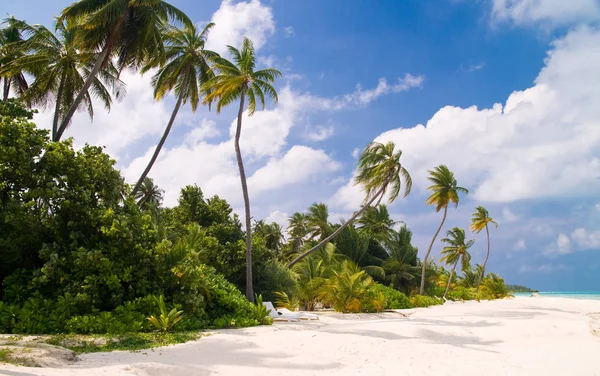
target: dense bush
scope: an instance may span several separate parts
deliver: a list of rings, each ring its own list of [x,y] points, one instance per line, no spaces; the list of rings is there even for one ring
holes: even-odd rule
[[[457,301],[474,300],[476,297],[475,290],[476,289],[459,286],[450,291],[448,295],[448,299],[453,301]]]
[[[371,293],[376,293],[374,294],[382,293],[385,298],[385,309],[403,309],[414,308],[408,297],[401,292],[395,289],[379,284],[375,284],[370,289]]]
[[[435,297],[420,295],[416,295],[412,297],[411,296],[410,301],[414,307],[427,307],[435,305],[441,305],[444,303],[443,299]]]
[[[70,141],[49,142],[47,131],[38,129],[28,120],[32,115],[12,102],[0,107],[0,240],[0,281],[0,332],[15,333],[124,333],[151,329],[146,317],[157,313],[154,296],[163,295],[168,306],[183,310],[186,314],[177,329],[190,329],[256,325],[255,306],[246,300],[237,287],[204,263],[214,263],[223,271],[229,271],[231,280],[238,280],[243,273],[243,235],[239,223],[226,202],[215,197],[205,202],[196,186],[183,189],[179,207],[167,210],[149,211],[141,210],[133,199],[128,197],[128,188],[114,166],[115,162],[98,147],[87,146],[78,151],[74,150]],[[257,263],[267,264],[269,253],[257,238]]]

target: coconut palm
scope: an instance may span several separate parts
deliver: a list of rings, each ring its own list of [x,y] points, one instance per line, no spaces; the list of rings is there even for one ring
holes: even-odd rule
[[[215,23],[209,23],[199,32],[195,25],[186,26],[182,29],[171,26],[166,26],[163,36],[165,45],[165,54],[167,61],[153,77],[152,82],[154,89],[154,96],[158,101],[173,89],[178,97],[169,121],[157,146],[148,164],[136,184],[131,194],[135,195],[154,164],[169,134],[181,105],[189,102],[193,112],[197,110],[200,98],[200,86],[204,84],[215,75],[209,65],[209,60],[219,55],[212,51],[204,49],[209,30],[213,27]],[[160,57],[157,61],[152,61],[141,70],[143,74],[153,67],[162,63]]]
[[[233,63],[222,57],[218,56],[213,59],[214,64],[213,68],[219,72],[202,87],[207,92],[204,103],[216,102],[217,114],[224,107],[239,99],[240,104],[238,112],[235,139],[235,150],[240,176],[245,207],[246,239],[246,260],[247,264],[246,285],[246,297],[252,302],[254,298],[252,279],[252,256],[250,203],[240,145],[243,112],[247,109],[248,116],[253,115],[257,107],[265,108],[265,95],[276,103],[278,99],[277,93],[272,84],[276,78],[282,76],[281,72],[273,68],[268,68],[260,70],[255,70],[256,62],[256,57],[253,44],[248,38],[244,38],[243,45],[241,51],[231,46],[227,46],[230,53],[233,57]],[[246,107],[246,98],[248,102]]]
[[[369,145],[363,152],[358,161],[358,173],[355,181],[355,185],[361,185],[366,194],[362,208],[354,213],[351,218],[340,226],[331,234],[307,251],[303,253],[289,264],[290,267],[324,245],[339,234],[346,227],[352,223],[369,207],[377,200],[378,206],[389,188],[388,202],[393,202],[399,195],[402,189],[402,181],[404,181],[404,188],[403,197],[406,197],[410,192],[412,185],[412,181],[408,172],[401,164],[400,159],[402,155],[402,151],[394,152],[395,146],[393,142],[389,142],[385,144],[374,142]]]
[[[441,241],[447,244],[442,251],[443,257],[439,260],[447,265],[452,265],[452,269],[449,276],[448,283],[443,298],[445,299],[447,295],[458,263],[461,262],[462,269],[465,269],[469,267],[471,256],[468,250],[474,243],[474,240],[466,240],[465,230],[463,229],[456,227],[447,231],[447,237],[442,239]]]
[[[317,238],[320,240],[324,239],[328,234],[330,226],[328,219],[328,207],[323,203],[315,203],[309,207],[307,215],[307,225],[311,240]]]
[[[0,67],[1,71],[0,76],[3,82],[3,89],[2,98],[5,102],[8,98],[12,87],[20,96],[27,90],[28,86],[23,70],[18,66],[12,64],[15,60],[24,55],[24,49],[21,47],[24,40],[23,32],[28,26],[26,23],[13,17],[10,17],[3,20],[0,31]],[[7,68],[11,65],[11,69]]]
[[[80,0],[64,9],[59,18],[60,22],[64,21],[69,25],[78,25],[77,37],[79,45],[88,50],[98,53],[91,70],[79,93],[65,114],[57,131],[57,139],[59,140],[69,124],[71,119],[99,72],[116,57],[119,70],[126,67],[135,68],[143,67],[149,60],[162,59],[165,55],[162,34],[163,27],[171,21],[181,23],[192,27],[192,21],[180,10],[163,0]]]
[[[154,184],[153,179],[147,177],[144,181],[140,188],[134,196],[137,201],[138,207],[146,210],[155,208],[159,207],[163,199],[164,191]]]
[[[415,288],[417,285],[414,281],[418,281],[420,269],[417,255],[419,250],[411,244],[412,232],[403,225],[398,232],[395,231],[386,243],[390,255],[388,259],[383,262],[382,267],[385,272],[385,280],[395,288],[408,294],[413,285]]]
[[[398,223],[391,218],[386,205],[380,205],[376,207],[368,207],[357,221],[360,225],[360,229],[369,233],[379,240],[385,241],[387,239],[395,233],[393,227]]]
[[[76,95],[82,90],[85,81],[93,67],[96,54],[80,50],[76,42],[76,28],[69,28],[62,22],[58,20],[55,24],[55,33],[41,25],[28,26],[24,29],[30,34],[29,39],[23,43],[23,48],[28,54],[15,60],[12,65],[34,76],[34,80],[22,98],[30,105],[42,108],[54,106],[54,112],[52,130],[52,139],[57,140],[56,136],[59,123],[74,100]],[[78,109],[87,111],[92,120],[94,113],[92,98],[97,98],[108,111],[111,107],[112,99],[109,89],[119,98],[125,91],[125,84],[118,79],[118,71],[112,62],[108,62],[94,79],[90,88],[86,91]]]
[[[282,230],[281,226],[275,222],[268,224],[263,220],[255,221],[253,230],[256,234],[260,235],[265,241],[267,248],[273,250],[277,255],[279,252],[285,239]]]
[[[482,206],[478,206],[472,216],[470,230],[478,234],[485,228],[487,237],[487,251],[485,259],[479,275],[478,281],[476,286],[476,290],[478,293],[481,281],[485,272],[486,265],[489,257],[490,251],[490,238],[488,224],[494,224],[497,229],[498,225],[489,215],[488,211]]]
[[[462,187],[459,187],[452,171],[445,165],[440,165],[429,171],[429,175],[428,180],[433,184],[427,188],[433,193],[426,199],[426,205],[435,205],[436,213],[443,209],[443,215],[442,220],[432,239],[422,264],[420,294],[424,294],[425,282],[426,264],[432,248],[438,235],[442,228],[447,216],[447,211],[449,203],[454,203],[456,207],[458,206],[460,193],[468,194],[468,190]]]

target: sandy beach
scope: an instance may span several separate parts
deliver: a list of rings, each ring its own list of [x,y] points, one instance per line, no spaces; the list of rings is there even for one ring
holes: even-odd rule
[[[49,376],[92,375],[263,375],[267,374],[302,375],[328,374],[333,375],[381,374],[448,375],[600,375],[600,301],[553,298],[521,298],[487,302],[452,303],[436,307],[378,314],[358,315],[322,314],[320,322],[278,323],[272,326],[215,332],[195,342],[140,352],[117,352],[82,355],[77,362],[67,368],[35,368],[0,366],[0,374],[11,376],[45,375]]]

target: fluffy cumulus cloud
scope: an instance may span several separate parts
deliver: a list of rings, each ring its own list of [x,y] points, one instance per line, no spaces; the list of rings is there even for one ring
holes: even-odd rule
[[[335,131],[333,126],[318,126],[309,131],[306,136],[308,140],[313,141],[320,142],[318,141],[323,141],[330,138],[334,133]]]
[[[600,48],[600,32],[596,29],[581,27],[553,43],[545,64],[531,88],[511,94],[504,105],[496,104],[491,108],[479,109],[475,107],[463,108],[448,106],[441,109],[424,125],[391,130],[378,136],[375,141],[382,142],[393,141],[403,152],[403,163],[410,172],[416,188],[423,190],[427,187],[427,171],[436,165],[446,164],[454,171],[464,186],[471,187],[472,196],[480,201],[497,202],[511,202],[524,199],[594,196],[600,189],[600,181],[597,177],[600,170],[600,72]],[[337,196],[337,202],[356,201],[357,191],[344,186]],[[353,196],[344,198],[344,193]]]
[[[273,34],[275,30],[275,24],[271,8],[262,4],[259,0],[244,1],[235,3],[231,0],[223,0],[220,7],[213,15],[211,21],[216,24],[210,32],[207,42],[207,48],[222,54],[226,52],[226,45],[231,45],[236,47],[240,47],[245,36],[253,41],[256,49],[260,49],[266,42],[269,36]]]
[[[596,250],[600,249],[600,230],[593,231],[589,231],[584,228],[577,228],[572,232],[571,236],[574,241],[581,250],[597,249]]]
[[[540,22],[552,25],[567,25],[575,23],[592,21],[600,19],[600,3],[596,0],[493,0],[492,5],[492,17],[499,21],[509,21],[519,25],[536,23]]]

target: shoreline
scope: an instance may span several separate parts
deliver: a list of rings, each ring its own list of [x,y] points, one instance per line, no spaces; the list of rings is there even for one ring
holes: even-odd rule
[[[525,375],[539,374],[550,375],[599,375],[600,371],[597,355],[600,351],[600,301],[579,299],[516,297],[502,300],[457,302],[432,307],[371,314],[321,314],[319,321],[292,323],[279,323],[269,326],[217,331],[196,341],[150,350],[127,352],[96,353],[81,355],[79,361],[65,368],[29,368],[0,365],[0,375],[76,376],[91,375],[178,375],[261,375],[272,373],[287,375],[312,375],[324,372],[333,375],[364,374],[389,374],[402,370],[410,374],[429,375]]]

